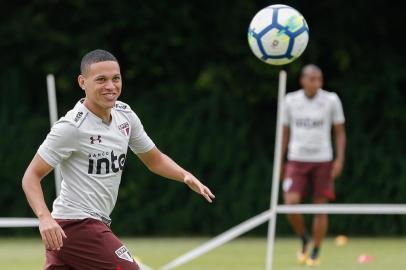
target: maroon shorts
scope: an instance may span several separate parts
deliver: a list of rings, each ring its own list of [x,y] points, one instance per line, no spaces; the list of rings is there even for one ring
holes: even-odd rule
[[[67,237],[63,242],[63,247],[58,251],[46,250],[46,257],[45,270],[134,270],[138,270],[139,267],[130,254],[128,250],[113,233],[109,226],[100,221],[90,218],[82,220],[56,220],[64,231]]]
[[[326,198],[330,200],[335,200],[334,181],[331,176],[332,162],[308,162],[288,161],[285,168],[285,175],[283,183],[283,189],[285,193],[299,193],[303,198],[310,192],[313,198]]]

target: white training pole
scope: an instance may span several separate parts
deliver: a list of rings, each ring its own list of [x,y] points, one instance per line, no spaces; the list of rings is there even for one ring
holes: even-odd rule
[[[323,213],[328,214],[347,214],[380,215],[406,215],[406,204],[327,204],[323,205],[305,204],[297,204],[295,205],[277,205],[274,211],[268,210],[243,222],[236,226],[217,236],[197,247],[182,255],[163,266],[159,270],[169,270],[174,269],[206,253],[211,251],[220,246],[255,228],[264,223],[277,214],[297,213],[310,214],[319,214]]]
[[[406,215],[406,204],[328,204],[324,205],[304,204],[299,204],[295,205],[278,205],[276,209],[277,214],[299,213],[308,214],[319,214],[323,213],[328,214],[340,214],[385,215]],[[234,227],[219,235],[198,247],[194,248],[195,252],[190,251],[180,257],[185,257],[189,260],[182,259],[182,263],[177,263],[175,267],[167,268],[165,269],[172,269],[181,265],[222,245],[266,222],[271,216],[271,211],[268,210]],[[0,228],[21,227],[38,227],[38,219],[34,218],[0,218]],[[149,269],[144,266],[144,268]]]
[[[168,270],[173,269],[190,261],[214,249],[243,234],[264,223],[268,221],[270,217],[270,212],[269,210],[260,214],[249,219],[234,227],[217,236],[205,243],[193,249],[177,258],[160,268],[160,270]]]
[[[362,214],[369,215],[367,214],[378,215],[406,215],[406,204],[325,204],[321,205],[315,204],[299,204],[295,205],[277,205],[277,214],[290,214],[294,213],[309,214]]]
[[[276,133],[274,155],[273,167],[272,188],[271,194],[270,207],[271,215],[268,227],[268,239],[267,243],[266,266],[266,270],[272,270],[273,258],[275,236],[276,224],[276,220],[277,216],[276,209],[278,204],[279,188],[281,165],[282,143],[282,136],[283,128],[282,123],[284,100],[286,92],[286,88],[287,74],[285,70],[281,70],[279,74],[278,98],[277,109]]]
[[[141,270],[153,270],[153,268],[145,264],[138,262],[137,263],[139,266]]]
[[[53,74],[48,74],[46,78],[47,82],[47,86],[48,100],[50,118],[50,122],[51,128],[53,125],[58,119],[57,105],[56,96],[55,79]],[[60,191],[61,183],[62,179],[61,174],[59,168],[59,166],[56,166],[54,170],[55,179],[56,195],[57,196],[59,195]]]
[[[37,227],[39,223],[38,219],[36,218],[0,218],[0,228],[7,228],[26,227]]]

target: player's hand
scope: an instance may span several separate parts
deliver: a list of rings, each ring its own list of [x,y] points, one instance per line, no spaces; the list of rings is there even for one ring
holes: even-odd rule
[[[184,179],[184,183],[189,186],[190,189],[203,196],[208,202],[212,203],[213,199],[215,198],[214,194],[210,191],[210,189],[201,183],[197,178],[190,174],[187,174]]]
[[[60,250],[60,249],[63,245],[63,238],[67,238],[63,230],[57,222],[53,219],[51,215],[48,215],[43,217],[39,218],[39,229],[41,236],[42,240],[44,243],[46,248],[52,250]]]
[[[338,160],[335,160],[332,165],[331,175],[333,179],[335,179],[341,175],[343,168],[343,162]]]

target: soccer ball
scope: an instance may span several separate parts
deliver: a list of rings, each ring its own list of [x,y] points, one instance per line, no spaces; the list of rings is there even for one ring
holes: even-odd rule
[[[283,65],[292,62],[300,56],[306,48],[309,38],[309,28],[304,18],[297,10],[285,5],[271,5],[261,10],[255,15],[250,24],[248,32],[248,41],[252,51],[257,57],[266,63],[274,65]]]

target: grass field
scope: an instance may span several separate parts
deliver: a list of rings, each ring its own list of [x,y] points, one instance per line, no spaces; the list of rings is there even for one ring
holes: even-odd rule
[[[325,270],[367,270],[402,270],[406,269],[406,238],[350,238],[349,243],[343,247],[336,247],[332,239],[328,239],[325,243],[322,250],[322,264],[316,269]],[[179,268],[181,270],[264,270],[266,242],[264,238],[239,238]],[[123,241],[135,256],[141,258],[144,263],[157,269],[179,255],[204,242],[206,238],[124,238]],[[33,270],[42,269],[44,260],[42,243],[37,238],[0,238],[0,269],[15,270]],[[295,258],[298,243],[296,239],[279,238],[276,243],[274,270],[292,270],[307,269],[308,267],[296,265]],[[357,257],[364,252],[375,257],[373,263],[361,265],[357,263]]]

